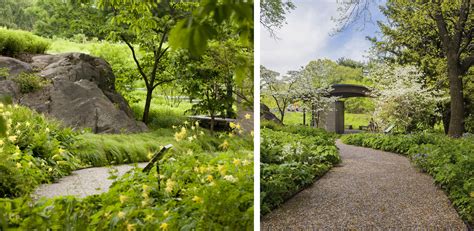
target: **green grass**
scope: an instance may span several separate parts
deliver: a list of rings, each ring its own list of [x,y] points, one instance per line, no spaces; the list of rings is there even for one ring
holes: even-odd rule
[[[172,145],[176,142],[173,137],[174,131],[171,129],[158,129],[149,133],[129,134],[96,134],[88,133],[78,136],[79,141],[76,142],[77,148],[73,153],[87,164],[95,167],[100,166],[149,161],[149,153],[153,153],[160,149],[161,147],[171,143]]]
[[[350,125],[352,125],[353,129],[359,129],[359,126],[368,126],[371,116],[370,114],[359,114],[345,113],[345,126]]]
[[[355,129],[359,129],[359,126],[367,126],[369,123],[371,116],[372,115],[366,114],[359,114],[345,113],[345,125],[352,125],[354,130]],[[287,125],[301,125],[303,122],[303,113],[301,112],[286,112],[285,115],[284,120],[284,124]],[[306,113],[306,124],[310,123],[310,113]]]
[[[148,125],[150,129],[166,128],[170,128],[174,125],[179,125],[186,121],[186,111],[190,109],[192,105],[188,100],[182,100],[178,105],[166,101],[165,97],[161,95],[159,91],[155,91],[154,95],[150,109],[150,119]],[[146,93],[145,91],[135,90],[132,94],[139,99],[139,101],[130,105],[131,106],[137,120],[141,120],[143,114],[143,110],[145,103]]]

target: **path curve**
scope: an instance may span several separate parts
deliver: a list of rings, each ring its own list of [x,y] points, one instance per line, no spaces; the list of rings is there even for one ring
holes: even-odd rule
[[[468,230],[442,190],[435,186],[432,177],[415,169],[406,157],[397,154],[343,144],[339,139],[336,144],[340,150],[342,165],[333,168],[324,176],[307,189],[294,196],[280,207],[262,218],[261,226],[262,230],[374,230],[414,230]]]
[[[57,196],[73,195],[81,198],[89,195],[100,194],[108,191],[109,188],[114,180],[108,179],[110,175],[109,173],[110,167],[92,167],[94,168],[89,168],[73,171],[71,175],[63,177],[57,183],[39,185],[32,197],[37,198],[44,197],[51,198]],[[118,165],[113,167],[117,169],[117,175],[121,176],[134,167],[134,164],[128,165]],[[142,168],[145,167],[147,163],[138,163],[138,167]]]

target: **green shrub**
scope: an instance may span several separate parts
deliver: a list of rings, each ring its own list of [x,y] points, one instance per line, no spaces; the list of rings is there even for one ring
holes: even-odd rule
[[[45,53],[51,43],[45,39],[26,31],[8,29],[4,28],[0,28],[0,55],[2,55],[14,57],[22,53],[40,54]]]
[[[332,166],[340,162],[340,157],[337,149],[334,143],[334,135],[325,132],[321,130],[298,126],[285,127],[274,124],[266,124],[267,127],[271,127],[276,130],[265,128],[261,128],[261,215],[266,214],[272,209],[278,206],[296,193],[314,182],[314,180],[326,173]]]
[[[0,171],[9,174],[0,174],[0,197],[15,197],[27,194],[33,190],[39,184],[53,181],[63,176],[70,174],[71,171],[81,166],[80,161],[72,155],[69,150],[72,149],[75,138],[75,134],[69,129],[65,129],[61,128],[58,122],[52,121],[24,107],[0,104],[0,115],[6,123],[6,129],[5,136],[0,137],[0,158],[3,160],[0,164]]]
[[[155,166],[147,175],[138,168],[133,170],[126,174],[113,184],[108,192],[100,195],[90,196],[83,199],[77,199],[73,197],[61,197],[54,199],[44,199],[34,203],[25,198],[11,199],[0,199],[0,221],[4,219],[6,228],[18,228],[22,230],[37,229],[47,229],[53,227],[60,229],[73,229],[102,230],[106,229],[117,230],[124,230],[134,228],[138,230],[159,230],[166,226],[171,230],[253,230],[253,164],[252,139],[247,137],[233,137],[227,149],[213,152],[199,150],[202,145],[188,138],[194,136],[192,132],[188,130],[188,137],[177,142],[175,146],[160,162],[160,177],[156,172]],[[196,139],[209,140],[222,142],[226,137],[209,138],[205,133]],[[161,180],[158,187],[158,176]]]
[[[16,77],[12,80],[17,83],[19,85],[21,94],[22,93],[28,93],[33,92],[42,88],[45,84],[45,80],[33,73],[29,73],[23,72]]]
[[[447,192],[450,199],[460,215],[465,220],[470,224],[474,224],[474,137],[468,137],[457,139],[453,139],[441,134],[420,133],[405,135],[387,135],[379,134],[361,133],[342,136],[342,141],[347,144],[361,146],[393,152],[408,156],[416,166],[433,177],[436,183],[442,187]]]

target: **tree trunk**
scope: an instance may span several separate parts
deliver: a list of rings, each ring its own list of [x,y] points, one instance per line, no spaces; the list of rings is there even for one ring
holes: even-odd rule
[[[283,123],[281,124],[285,124],[283,122],[285,114],[285,110],[283,109],[284,110],[280,110],[280,121]]]
[[[464,131],[464,114],[463,91],[463,86],[461,76],[461,71],[457,61],[458,60],[454,58],[448,57],[448,74],[450,89],[450,110],[451,110],[448,135],[452,137],[460,137]]]
[[[149,118],[149,114],[151,103],[153,91],[153,89],[147,89],[147,93],[145,105],[143,114],[142,121],[143,122],[146,124],[148,123]]]
[[[214,113],[211,113],[210,129],[211,133],[215,132],[214,131],[214,127],[215,119]]]

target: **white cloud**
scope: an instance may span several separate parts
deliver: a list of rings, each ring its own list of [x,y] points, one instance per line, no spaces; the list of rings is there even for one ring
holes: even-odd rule
[[[279,72],[283,74],[290,70],[295,70],[313,60],[320,58],[327,58],[336,59],[340,57],[346,57],[358,60],[363,59],[364,51],[370,47],[370,43],[365,40],[365,35],[361,32],[352,32],[344,33],[343,37],[350,33],[350,38],[346,38],[343,44],[338,44],[334,48],[334,40],[340,40],[341,34],[331,37],[329,34],[336,25],[330,18],[337,16],[337,4],[332,0],[326,0],[324,1],[293,1],[298,7],[287,15],[287,24],[277,31],[277,36],[281,39],[277,40],[270,37],[269,33],[264,29],[262,29],[261,40],[261,63],[268,68]]]

